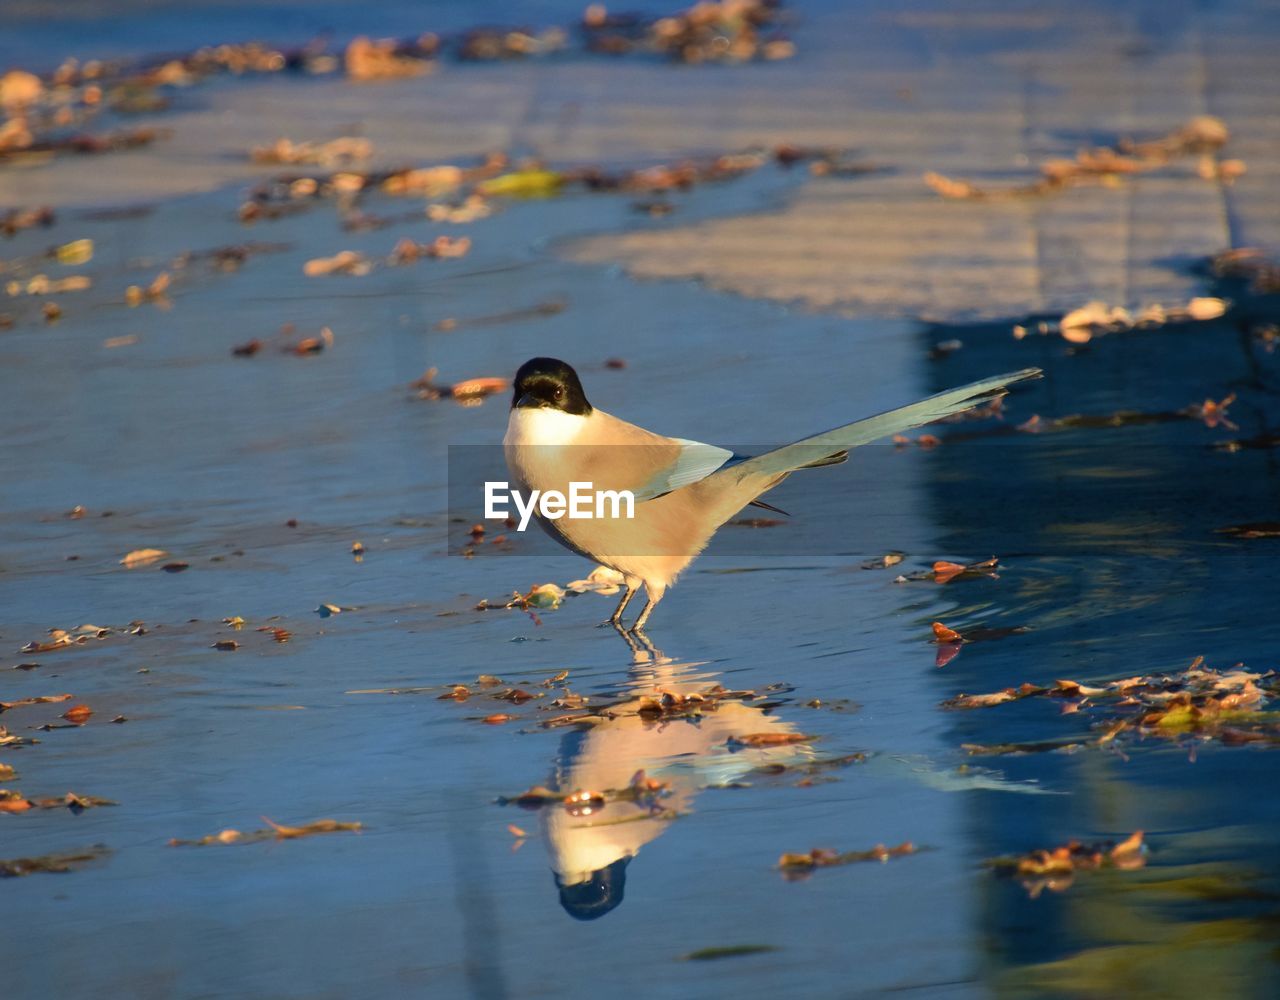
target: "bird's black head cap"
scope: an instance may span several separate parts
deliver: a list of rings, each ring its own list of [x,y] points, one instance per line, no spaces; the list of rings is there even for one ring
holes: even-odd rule
[[[572,414],[584,416],[592,413],[592,406],[588,401],[577,374],[571,366],[559,359],[540,357],[529,360],[518,371],[515,378],[512,408],[549,408]]]
[[[626,867],[632,858],[624,857],[593,873],[587,881],[573,884],[564,884],[558,875],[556,879],[561,905],[570,916],[583,921],[598,919],[618,906],[623,901]]]

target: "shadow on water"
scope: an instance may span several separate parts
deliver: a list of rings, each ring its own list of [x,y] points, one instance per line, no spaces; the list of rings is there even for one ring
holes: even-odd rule
[[[1275,542],[1221,533],[1232,524],[1275,521],[1280,505],[1280,456],[1274,448],[1239,449],[1223,442],[1273,436],[1279,419],[1280,363],[1252,330],[1277,318],[1276,299],[1250,297],[1238,287],[1224,289],[1238,305],[1220,322],[1107,336],[1077,348],[1054,336],[1013,339],[1010,324],[929,328],[928,345],[959,338],[965,346],[930,364],[935,389],[993,370],[1036,364],[1047,372],[1036,398],[1017,408],[1009,423],[1085,414],[1040,432],[950,440],[930,454],[929,495],[940,549],[1000,555],[1006,564],[999,589],[972,585],[948,625],[1028,626],[1018,640],[968,647],[935,678],[939,696],[1071,679],[1091,683],[1183,669],[1198,654],[1219,669],[1242,663],[1259,673],[1275,668],[1280,585],[1273,571]],[[1068,796],[984,800],[966,816],[972,853],[983,858],[1144,829],[1153,850],[1148,869],[1076,883],[1068,892],[1027,899],[1018,885],[985,880],[978,891],[983,977],[999,996],[1267,996],[1280,986],[1280,869],[1272,846],[1280,809],[1268,790],[1280,776],[1280,759],[1272,752],[1222,745],[1192,730],[1179,737],[1100,746],[1097,732],[1044,705],[1015,704],[952,715],[950,734],[956,745],[1078,738],[1078,750],[1001,757],[1009,776],[1040,779]],[[1212,420],[1091,419],[1120,411],[1165,414],[1233,394],[1229,426]]]

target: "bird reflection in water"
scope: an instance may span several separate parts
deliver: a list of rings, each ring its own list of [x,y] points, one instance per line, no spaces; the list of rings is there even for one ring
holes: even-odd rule
[[[664,717],[641,709],[666,696],[680,698],[703,694],[718,684],[716,674],[698,671],[699,663],[675,663],[643,638],[623,634],[632,649],[632,669],[627,694],[602,717],[590,717],[563,737],[549,787],[563,796],[633,787],[637,778],[662,792],[608,800],[583,796],[541,810],[541,823],[562,907],[578,920],[595,920],[619,906],[623,899],[629,864],[645,844],[664,834],[672,820],[689,811],[700,790],[737,781],[758,768],[812,757],[812,750],[804,744],[747,747],[732,740],[754,734],[775,734],[781,739],[796,732],[794,726],[741,699],[710,699],[699,713]]]

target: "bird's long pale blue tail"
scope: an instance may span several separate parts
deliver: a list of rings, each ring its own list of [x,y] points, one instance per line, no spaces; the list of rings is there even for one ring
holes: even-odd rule
[[[817,466],[839,460],[837,456],[853,448],[956,414],[1004,394],[1011,384],[1043,376],[1041,369],[1030,368],[996,376],[943,392],[909,405],[851,423],[793,443],[741,462],[725,466],[707,479],[731,477],[738,482],[764,483],[807,466]]]

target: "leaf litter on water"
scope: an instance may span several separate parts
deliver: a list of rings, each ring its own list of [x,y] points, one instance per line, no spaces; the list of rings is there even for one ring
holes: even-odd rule
[[[1148,852],[1142,831],[1136,831],[1118,844],[1111,841],[1089,845],[1073,840],[1064,845],[1049,849],[1037,849],[1022,855],[993,858],[984,863],[988,868],[999,874],[1018,878],[1031,897],[1035,898],[1046,889],[1059,893],[1070,887],[1078,873],[1103,869],[1134,870],[1145,866]]]
[[[1252,744],[1263,746],[1280,746],[1280,708],[1273,707],[1280,696],[1280,676],[1274,671],[1254,673],[1240,665],[1224,671],[1205,667],[1203,657],[1197,657],[1186,669],[1169,673],[1132,676],[1094,686],[1063,679],[1046,686],[1028,683],[988,693],[955,695],[941,704],[948,709],[984,709],[1027,699],[1062,699],[1065,704],[1064,714],[1090,722],[1098,735],[1088,742],[1104,747],[1122,736],[1217,742],[1229,746]],[[1044,741],[1033,744],[1011,744],[1007,752],[1063,749],[1076,741]],[[974,744],[965,748],[971,753],[995,752],[1001,748],[990,749]]]
[[[364,828],[362,823],[322,819],[298,826],[289,826],[278,824],[264,816],[263,821],[268,824],[267,828],[244,832],[233,829],[228,829],[194,840],[171,839],[168,846],[200,846],[256,843],[269,840],[294,840],[316,835],[343,832],[359,832]]]

